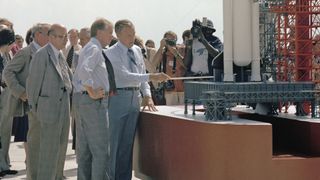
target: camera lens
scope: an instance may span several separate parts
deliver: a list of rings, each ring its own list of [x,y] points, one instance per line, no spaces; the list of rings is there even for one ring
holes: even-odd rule
[[[175,40],[166,39],[166,44],[170,46],[175,46],[176,44]]]
[[[200,30],[202,30],[198,27],[196,26],[191,28],[191,33],[194,38],[198,38],[200,34]]]

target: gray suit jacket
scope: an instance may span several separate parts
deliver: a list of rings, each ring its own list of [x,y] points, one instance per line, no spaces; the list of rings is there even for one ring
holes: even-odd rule
[[[5,81],[7,85],[10,92],[10,96],[8,100],[7,113],[8,113],[13,116],[21,116],[25,115],[28,109],[26,105],[26,102],[23,102],[20,98],[22,94],[26,92],[26,81],[29,71],[29,66],[33,55],[37,50],[33,43],[30,44],[30,45],[18,51],[11,61],[9,61],[3,72],[4,81]]]
[[[48,44],[37,51],[34,56],[31,62],[30,67],[29,75],[27,81],[27,92],[28,102],[32,113],[35,113],[39,121],[45,121],[48,123],[53,123],[61,117],[67,116],[64,114],[70,105],[70,98],[71,90],[68,89],[66,92],[65,88],[67,83],[71,84],[70,79],[72,79],[72,74],[70,69],[68,67],[69,81],[64,83],[60,67],[56,58],[53,50],[49,44]],[[64,65],[67,66],[66,61],[63,61]],[[65,97],[66,93],[68,93],[68,97]]]

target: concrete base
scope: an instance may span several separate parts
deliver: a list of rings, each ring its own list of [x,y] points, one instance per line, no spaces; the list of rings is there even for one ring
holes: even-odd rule
[[[141,113],[136,139],[134,153],[134,168],[136,173],[142,174],[150,179],[173,180],[212,180],[277,180],[314,180],[319,179],[320,175],[318,168],[320,165],[320,158],[311,156],[299,157],[288,154],[273,156],[273,126],[269,123],[246,120],[234,117],[232,121],[222,122],[212,122],[204,121],[204,115],[199,111],[195,116],[183,114],[183,108],[175,107],[158,107],[159,112],[145,112]],[[320,137],[313,137],[319,139]]]

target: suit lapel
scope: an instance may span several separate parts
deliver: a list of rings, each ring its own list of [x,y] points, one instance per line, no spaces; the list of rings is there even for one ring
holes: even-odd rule
[[[63,79],[60,66],[58,63],[59,59],[57,59],[55,55],[53,50],[49,44],[47,44],[46,47],[47,51],[49,55],[49,62],[50,60],[53,64],[58,73],[61,78],[62,79]]]
[[[30,45],[30,50],[32,55],[35,54],[35,53],[37,50],[34,44],[32,42]]]
[[[33,43],[32,43],[26,48],[28,48],[28,52],[30,57],[29,59],[29,63],[30,62],[37,50]]]

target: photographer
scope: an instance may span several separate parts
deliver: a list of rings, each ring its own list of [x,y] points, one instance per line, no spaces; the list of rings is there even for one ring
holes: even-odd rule
[[[165,33],[163,38],[160,43],[160,46],[154,57],[152,61],[155,67],[158,67],[159,72],[163,72],[167,74],[171,77],[180,77],[184,75],[186,68],[183,61],[184,51],[183,46],[177,45],[177,34],[171,31]],[[161,84],[158,89],[160,91],[162,87],[164,90],[166,105],[176,105],[184,103],[184,92],[183,83],[181,80],[173,81],[168,80],[166,83]]]
[[[223,50],[223,45],[219,38],[212,34],[216,31],[211,20],[204,18],[202,23],[198,20],[193,21],[193,25],[191,29],[192,39],[187,41],[186,46],[185,64],[187,68],[186,76],[203,76],[214,75],[216,81],[222,81],[223,65],[223,58],[218,58],[213,62],[212,62],[218,54],[219,55]]]

